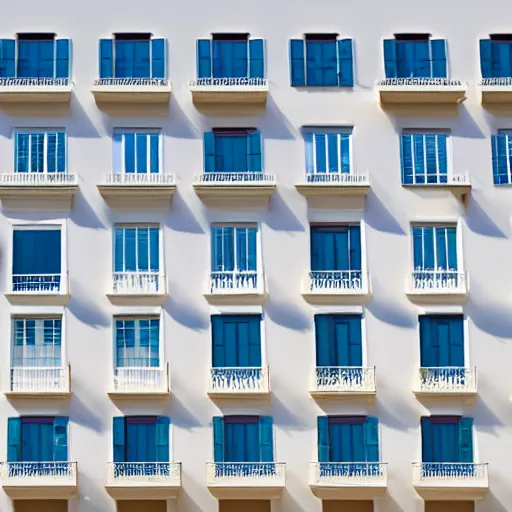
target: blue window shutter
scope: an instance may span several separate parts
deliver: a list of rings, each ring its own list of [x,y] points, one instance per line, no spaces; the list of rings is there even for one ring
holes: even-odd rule
[[[421,268],[423,264],[423,229],[420,227],[413,227],[412,231],[413,241],[413,268],[416,269]]]
[[[456,233],[456,227],[446,227],[447,245],[447,265],[450,270],[457,270],[458,268],[457,254]]]
[[[250,39],[249,42],[249,77],[254,78],[264,78],[264,43],[263,39]]]
[[[341,162],[341,173],[350,173],[350,134],[346,133],[343,133],[339,135],[340,144]]]
[[[166,64],[167,60],[166,55],[167,54],[166,49],[167,40],[163,38],[157,39],[151,39],[151,78],[158,78],[162,79],[166,78]]]
[[[247,228],[247,246],[248,250],[247,263],[247,270],[254,271],[258,270],[257,269],[257,228],[253,227],[254,228]]]
[[[262,367],[261,352],[261,317],[258,315],[253,315],[249,320],[248,330],[249,340],[249,367]]]
[[[437,329],[436,319],[427,315],[423,315],[419,317],[420,337],[420,366],[428,368],[431,367],[436,367],[440,366],[439,362],[440,358],[440,350]]]
[[[125,417],[113,417],[113,454],[114,462],[125,462],[125,440],[126,436]]]
[[[423,230],[423,269],[435,269],[434,241],[434,227],[424,227]]]
[[[324,233],[313,227],[311,229],[311,239],[310,243],[311,255],[311,271],[318,271],[325,270],[325,264],[324,262],[326,257],[325,253],[324,242],[323,244]]]
[[[150,143],[150,149],[149,147],[150,155],[150,173],[154,174],[160,172],[160,161],[159,163],[160,155],[159,149],[160,139],[160,134],[154,133],[149,135]]]
[[[319,416],[317,419],[318,443],[318,462],[329,462],[330,454],[329,430],[328,417],[326,416]]]
[[[115,272],[122,272],[124,269],[124,248],[125,232],[124,228],[115,228],[114,255],[114,264]]]
[[[349,264],[350,270],[362,270],[361,252],[361,239],[360,226],[349,226]]]
[[[413,44],[414,55],[413,68],[413,76],[419,78],[430,78],[430,49],[428,41],[418,41]]]
[[[148,143],[148,134],[144,133],[137,133],[135,137],[136,143],[136,173],[146,174],[148,170],[147,167]]]
[[[158,417],[156,423],[156,460],[159,462],[169,462],[169,455],[170,419],[167,417]]]
[[[459,425],[460,433],[459,431],[460,447],[460,462],[469,463],[473,463],[473,418],[465,418],[461,418]]]
[[[215,172],[215,137],[214,132],[204,132],[204,172]]]
[[[338,85],[342,87],[350,87],[354,85],[353,74],[353,58],[352,39],[344,39],[337,42],[338,58]]]
[[[69,78],[70,74],[70,39],[56,39],[56,69],[55,74],[56,78]]]
[[[493,78],[492,69],[492,45],[491,40],[487,39],[480,39],[480,61],[482,78]]]
[[[211,41],[208,39],[201,39],[197,41],[197,78],[211,78],[212,74]]]
[[[21,457],[21,417],[14,417],[12,418],[8,418],[8,433],[7,435],[8,439],[7,462],[16,462],[20,461]]]
[[[223,271],[223,255],[222,246],[223,228],[218,226],[211,226],[211,244],[210,248],[211,264],[211,271]]]
[[[432,426],[430,418],[424,416],[421,420],[421,428],[422,450],[422,462],[434,462],[434,449],[432,441]]]
[[[60,230],[15,230],[13,234],[13,274],[29,275],[46,274],[60,274],[61,270],[61,234]],[[36,259],[32,258],[35,253],[38,257]]]
[[[314,174],[313,146],[313,132],[304,132],[305,150],[306,154],[305,158],[306,164],[306,174]]]
[[[212,364],[214,368],[219,368],[226,367],[226,362],[224,331],[224,320],[222,315],[212,315],[211,319],[212,329]]]
[[[261,462],[271,462],[274,460],[273,451],[273,429],[272,431],[273,422],[272,417],[266,416],[261,416],[259,419],[259,424],[260,456]]]
[[[57,172],[65,172],[67,167],[66,162],[66,136],[65,132],[57,132]]]
[[[16,133],[15,138],[15,172],[28,172],[28,165],[29,143],[29,133]]]
[[[223,266],[222,270],[227,271],[233,271],[235,268],[235,229],[232,227],[222,227],[222,240],[223,262]]]
[[[364,424],[365,457],[366,455],[365,462],[379,462],[379,437],[378,433],[379,427],[378,419],[373,417],[366,417]]]
[[[460,315],[455,315],[448,318],[449,330],[449,362],[448,366],[464,367],[464,334],[463,317]]]
[[[124,157],[125,173],[135,173],[136,168],[135,155],[135,133],[125,133],[123,137],[124,137]]]
[[[316,159],[316,173],[326,173],[327,171],[326,154],[327,156],[327,135],[324,133],[315,133],[314,138],[314,143]]]
[[[446,46],[446,40],[431,40],[430,43],[431,47],[432,63],[432,78],[447,78]]]
[[[291,86],[306,86],[305,75],[305,60],[304,41],[300,39],[298,40],[290,40],[290,74]]]
[[[433,229],[436,242],[436,267],[443,269],[448,269],[448,263],[447,258],[448,254],[447,245],[447,228],[437,227]]]
[[[149,271],[149,260],[148,256],[149,248],[149,229],[141,227],[136,230],[136,258],[137,260],[136,269],[140,271]]]
[[[100,55],[99,56],[100,60],[99,65],[100,80],[102,78],[113,78],[113,41],[110,39],[100,39],[99,48]]]
[[[63,462],[68,461],[68,429],[69,417],[56,417],[53,424],[54,431],[53,442],[53,460],[57,462]]]
[[[361,318],[359,315],[347,315],[345,319],[348,324],[349,332],[349,337],[348,341],[349,345],[349,358],[347,366],[362,367],[362,341]]]
[[[160,267],[159,266],[159,228],[155,227],[151,227],[149,230],[149,246],[150,250],[149,259],[149,270],[154,271],[159,271]]]
[[[495,185],[500,184],[500,170],[498,164],[498,135],[491,135],[491,141],[492,161],[493,177],[493,181]]]
[[[334,133],[326,133],[327,145],[327,155],[328,167],[327,171],[330,173],[337,173],[339,170],[339,149],[338,134]]]
[[[384,40],[383,44],[384,56],[385,70],[385,74],[386,78],[397,78],[397,67],[396,46],[396,42],[393,38],[389,40]]]
[[[5,78],[11,78],[16,76],[15,61],[15,53],[16,43],[14,39],[0,39],[0,77]]]
[[[509,77],[512,75],[511,62],[511,45],[507,43],[495,43],[495,47],[498,60],[497,64],[499,77]]]
[[[413,138],[412,134],[402,134],[400,140],[401,157],[402,179],[402,184],[413,184],[413,177],[414,173],[412,155],[412,146]]]
[[[512,142],[512,137],[509,141],[509,135],[499,135],[497,138],[497,150],[498,166],[500,174],[500,183],[509,183],[507,163],[512,163],[512,151],[509,158],[509,150],[512,150],[511,144]]]
[[[221,416],[217,417],[213,417],[213,428],[214,450],[214,462],[224,462],[224,418]]]
[[[438,154],[437,156],[439,164],[439,173],[442,175],[446,175],[448,171],[447,170],[448,165],[447,156],[447,134],[437,134],[436,137],[437,138]],[[441,181],[443,179],[440,177]]]
[[[331,356],[330,343],[330,334],[331,330],[330,327],[331,321],[329,315],[325,314],[314,315],[316,346],[316,366],[335,366],[335,362]]]
[[[247,167],[249,172],[262,172],[262,143],[261,132],[257,131],[253,131],[248,133],[247,140]]]

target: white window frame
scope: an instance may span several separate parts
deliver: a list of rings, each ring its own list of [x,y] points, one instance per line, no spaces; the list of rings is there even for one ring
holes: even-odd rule
[[[512,152],[510,146],[512,143],[512,129],[499,129],[497,133],[498,136],[507,136],[507,175],[508,179],[507,183],[508,185],[512,184],[512,169],[510,164],[510,160],[512,156]]]
[[[137,134],[154,135],[158,135],[158,145],[159,165],[158,172],[152,174],[162,174],[163,164],[163,139],[161,129],[155,128],[114,128],[112,132],[112,170],[113,174],[126,174],[125,155],[125,134],[134,134],[136,139]],[[149,141],[149,137],[148,137],[147,166],[147,173],[138,173],[136,169],[134,174],[142,174],[151,175],[151,154]],[[135,166],[137,165],[137,145],[135,141]],[[121,135],[121,142],[116,141],[116,135]]]

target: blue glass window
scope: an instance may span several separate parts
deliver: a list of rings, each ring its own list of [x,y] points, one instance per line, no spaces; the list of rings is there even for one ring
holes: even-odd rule
[[[115,272],[155,272],[159,271],[159,228],[155,226],[115,226],[114,266]]]
[[[120,318],[116,319],[116,359],[117,367],[132,367],[136,368],[151,367],[159,367],[160,363],[159,352],[160,326],[160,322],[159,318],[142,318]]]
[[[331,173],[347,173],[351,172],[351,138],[352,134],[350,129],[338,129],[314,128],[305,130],[304,135],[306,154],[306,171],[308,175],[323,175]]]
[[[494,185],[507,185],[512,183],[512,132],[508,130],[500,130],[498,134],[491,136],[492,158],[493,175]]]
[[[484,39],[480,40],[480,56],[482,79],[498,78],[512,78],[512,38],[497,39],[499,40]]]
[[[159,173],[161,169],[161,134],[156,131],[137,131],[115,130],[113,136],[113,172],[116,174],[136,174]]]
[[[311,226],[311,271],[341,271],[346,270],[361,271],[361,244],[360,227],[357,225],[350,225],[346,226]]]
[[[14,342],[12,350],[12,367],[59,367],[62,365],[61,358],[61,334],[62,322],[60,318],[15,318],[13,321],[14,333]]]
[[[67,172],[67,147],[66,135],[64,131],[25,131],[15,133],[15,172],[46,173]]]
[[[416,226],[412,228],[413,240],[413,260],[414,269],[419,270],[457,270],[458,266],[457,245],[457,232],[455,226]]]

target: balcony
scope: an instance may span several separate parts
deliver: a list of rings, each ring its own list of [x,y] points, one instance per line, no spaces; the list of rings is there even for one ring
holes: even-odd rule
[[[170,207],[172,198],[176,190],[174,178],[171,174],[151,173],[142,173],[138,174],[108,174],[103,182],[97,186],[100,193],[111,208],[124,210],[141,209],[158,209]]]
[[[414,184],[404,183],[403,187],[410,190],[420,191],[421,190],[429,190],[446,191],[451,193],[467,207],[469,202],[469,198],[471,193],[472,187],[470,179],[467,174],[460,174],[456,175],[451,175],[445,178],[447,182],[429,183],[418,183]]]
[[[477,384],[476,367],[469,368],[459,367],[440,367],[426,368],[424,367],[419,369],[413,392],[419,397],[446,398],[459,398],[471,400],[475,398],[477,393]]]
[[[481,499],[489,489],[488,468],[488,464],[462,463],[413,463],[413,485],[417,493],[425,500],[431,500],[440,501],[444,500],[451,501],[461,500],[466,501]]]
[[[208,287],[205,296],[209,302],[213,303],[252,304],[261,304],[265,302],[267,297],[264,277],[261,272],[236,270],[237,271],[220,271],[210,272]]]
[[[380,103],[384,105],[395,104],[403,105],[426,104],[449,104],[456,105],[463,102],[466,98],[467,85],[459,80],[454,80],[446,78],[388,78],[377,83],[377,90],[379,94]]]
[[[167,362],[164,367],[122,367],[114,369],[113,389],[107,393],[113,399],[125,399],[129,400],[133,399],[164,398],[169,397],[171,392],[170,387],[170,378],[169,365]]]
[[[512,103],[512,78],[485,78],[478,84],[481,94],[481,100],[482,104],[507,104]]]
[[[181,463],[169,462],[158,462],[128,463],[115,462],[107,464],[106,487],[107,492],[115,499],[130,500],[140,500],[159,499],[161,500],[177,498],[181,487]]]
[[[10,373],[10,389],[4,394],[10,398],[67,398],[71,396],[70,373],[70,365],[63,367],[21,367],[11,368]]]
[[[361,270],[336,270],[332,271],[311,271],[306,281],[303,293],[304,298],[309,302],[317,304],[360,304],[367,303],[371,297],[371,293],[369,288],[368,277]]]
[[[316,367],[313,381],[313,385],[310,392],[311,396],[316,399],[329,398],[343,398],[370,401],[374,400],[376,393],[376,386],[375,367],[326,367]]]
[[[309,485],[314,495],[321,499],[332,500],[371,500],[383,496],[387,490],[387,464],[381,463],[349,463],[315,462],[310,464],[309,479]]]
[[[11,304],[18,305],[66,305],[69,300],[68,274],[42,274],[22,275],[16,274],[12,276],[11,289],[5,295],[7,299]]]
[[[0,78],[0,104],[27,103],[64,103],[70,101],[73,84],[68,78]]]
[[[161,305],[167,300],[167,290],[165,274],[162,272],[139,272],[136,271],[132,272],[114,272],[112,278],[112,285],[111,289],[107,295],[112,303],[118,305]]]
[[[347,173],[321,173],[317,174],[306,174],[305,181],[296,185],[296,189],[303,195],[308,198],[313,197],[348,197],[352,196],[359,197],[366,197],[370,189],[369,177],[367,175]]]
[[[410,281],[407,285],[406,293],[411,301],[415,302],[438,303],[462,304],[467,301],[469,293],[469,282],[467,272],[455,270],[421,270],[419,269],[412,272]]]
[[[265,104],[269,90],[269,84],[267,79],[263,78],[201,78],[196,80],[191,81],[189,86],[194,104]]]
[[[207,463],[207,485],[211,494],[218,499],[241,499],[253,500],[257,499],[268,500],[280,498],[285,485],[285,464],[272,462],[250,463],[218,463]]]
[[[140,78],[104,78],[95,81],[91,91],[94,96],[96,103],[158,104],[162,104],[169,103],[171,92],[171,85],[169,81],[164,79]]]
[[[78,493],[77,468],[77,462],[6,462],[1,464],[1,473],[2,485],[5,492],[11,499],[66,499],[77,497]]]
[[[194,176],[194,188],[197,194],[207,206],[216,207],[234,207],[245,208],[258,207],[263,208],[267,206],[270,197],[276,187],[276,178],[272,175],[260,172],[242,172],[238,173],[220,172],[209,172]]]
[[[212,368],[210,371],[210,380],[208,394],[211,398],[240,398],[244,399],[257,398],[269,398],[270,390],[269,381],[268,368],[243,368],[239,367],[233,368],[225,368]]]
[[[38,210],[44,209],[57,210],[71,210],[73,198],[78,190],[78,180],[76,175],[65,173],[25,173],[17,172],[11,173],[0,174],[0,196],[3,208],[18,208]]]

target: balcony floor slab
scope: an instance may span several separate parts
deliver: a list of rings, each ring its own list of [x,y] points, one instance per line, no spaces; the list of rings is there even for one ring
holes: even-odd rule
[[[316,391],[312,390],[310,393],[311,397],[316,400],[333,400],[354,401],[371,404],[374,403],[376,396],[376,391]]]
[[[423,293],[409,290],[405,292],[410,301],[417,304],[438,305],[463,305],[469,300],[469,294],[461,292],[459,293],[445,293],[441,292],[437,293]]]
[[[179,483],[166,485],[164,484],[154,484],[149,482],[146,484],[136,483],[120,483],[118,484],[107,484],[105,488],[109,495],[116,500],[154,500],[177,499],[182,485]]]
[[[176,185],[108,185],[105,184],[96,186],[100,193],[109,206],[113,209],[121,210],[148,209],[169,209],[172,203],[172,199],[176,191]]]
[[[437,487],[435,483],[431,484],[416,485],[414,486],[417,493],[420,497],[426,501],[468,501],[479,500],[483,498],[489,489],[488,485],[474,486],[466,486],[453,484],[451,487],[447,481],[445,485]]]
[[[265,293],[234,293],[230,294],[224,293],[205,293],[204,296],[209,303],[213,305],[262,305],[266,303],[268,299],[268,295]]]
[[[212,496],[220,500],[227,500],[231,499],[236,500],[270,500],[282,498],[281,497],[284,486],[274,486],[256,485],[250,486],[241,484],[234,485],[209,485],[208,488]]]
[[[171,396],[171,391],[169,390],[167,391],[152,391],[130,392],[108,391],[107,393],[111,400],[142,400],[161,399],[169,399]]]
[[[369,293],[349,293],[345,294],[339,293],[331,293],[327,292],[323,293],[315,292],[303,292],[302,295],[307,302],[314,305],[366,305],[371,301],[372,295]]]
[[[47,392],[27,391],[7,391],[3,394],[10,400],[23,399],[32,399],[36,400],[51,399],[69,399],[72,395],[71,391],[66,392],[64,391]]]
[[[143,305],[152,306],[162,306],[166,301],[168,297],[168,293],[154,294],[139,294],[135,293],[131,294],[115,293],[107,293],[108,298],[112,304],[122,306],[139,306]]]
[[[35,483],[31,485],[14,485],[7,483],[3,483],[3,491],[13,500],[21,499],[26,500],[62,499],[65,500],[78,497],[78,486],[76,482],[74,484],[66,485],[58,485],[44,484],[42,481],[39,485]]]
[[[329,485],[315,484],[310,484],[311,492],[317,497],[323,500],[372,500],[384,496],[387,491],[387,484],[385,483],[373,485],[357,484],[355,481],[353,485],[339,485],[333,484]]]
[[[42,305],[63,306],[68,304],[70,298],[70,294],[52,293],[42,293],[38,294],[32,293],[13,292],[5,294],[6,299],[13,305]]]

